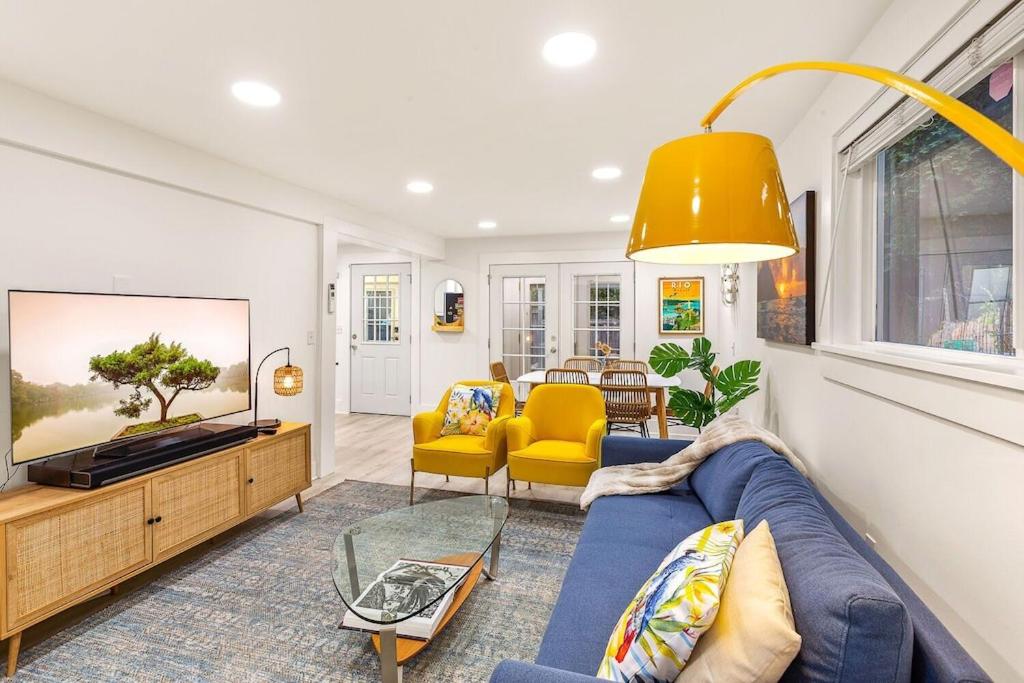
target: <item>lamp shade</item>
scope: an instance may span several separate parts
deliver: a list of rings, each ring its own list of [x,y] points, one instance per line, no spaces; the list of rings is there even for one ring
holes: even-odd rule
[[[293,396],[301,393],[303,386],[303,372],[300,367],[288,364],[277,368],[274,372],[274,390],[275,394],[283,396]]]
[[[771,141],[764,136],[740,132],[708,132],[675,140],[654,150],[649,161],[626,254],[630,259],[661,264],[709,264],[746,262],[776,259],[797,253],[799,247],[778,163]]]

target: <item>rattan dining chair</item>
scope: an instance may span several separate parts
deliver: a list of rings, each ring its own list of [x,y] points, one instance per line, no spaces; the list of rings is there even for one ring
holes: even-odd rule
[[[646,374],[651,373],[648,365],[645,361],[639,360],[634,360],[616,359],[613,361],[609,361],[605,369],[615,369],[637,371]]]
[[[493,381],[508,384],[513,387],[513,394],[515,394],[515,387],[511,382],[504,364],[501,360],[490,363],[490,373]],[[520,415],[525,404],[525,401],[520,401],[517,396],[515,403],[515,416]]]
[[[545,383],[550,384],[576,384],[589,385],[588,375],[585,371],[580,369],[557,368],[547,370],[545,374]]]
[[[585,372],[601,372],[602,368],[601,361],[594,357],[586,356],[573,356],[566,359],[563,368],[570,369],[581,370]]]
[[[652,413],[646,373],[634,370],[625,370],[614,368],[601,373],[600,388],[605,401],[608,427],[609,433],[617,424],[631,431],[637,427],[642,437],[649,437],[649,432],[647,423]]]

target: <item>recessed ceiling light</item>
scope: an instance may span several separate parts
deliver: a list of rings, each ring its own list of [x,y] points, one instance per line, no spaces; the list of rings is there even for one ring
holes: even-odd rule
[[[555,66],[563,68],[575,67],[590,61],[596,53],[596,41],[591,36],[576,32],[566,32],[554,36],[545,43],[542,53],[545,60]]]
[[[497,228],[497,222],[493,220],[482,220],[478,222],[478,228],[487,230]]]
[[[430,182],[423,180],[414,180],[407,183],[406,188],[409,192],[419,194],[426,194],[433,191],[433,186]]]
[[[620,168],[613,166],[604,166],[596,168],[592,171],[592,178],[599,180],[613,180],[618,178],[623,174]]]
[[[251,106],[264,108],[276,106],[281,102],[281,94],[275,89],[267,84],[256,81],[237,81],[231,87],[231,92],[240,101]]]
[[[627,214],[616,214],[610,217],[610,221],[614,223],[625,223],[630,221],[631,216]]]

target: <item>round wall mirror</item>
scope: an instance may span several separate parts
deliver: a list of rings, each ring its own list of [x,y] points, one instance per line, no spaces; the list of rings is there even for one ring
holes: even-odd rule
[[[452,279],[447,279],[440,282],[435,288],[433,309],[434,319],[432,330],[440,332],[460,332],[464,331],[465,312],[464,307],[464,290],[462,285],[459,281]]]

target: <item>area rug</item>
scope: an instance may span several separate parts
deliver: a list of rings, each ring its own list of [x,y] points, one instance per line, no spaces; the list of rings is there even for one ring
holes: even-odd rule
[[[307,501],[305,513],[289,512],[270,519],[254,520],[197,559],[175,569],[22,653],[15,681],[379,681],[378,659],[365,634],[336,629],[344,609],[332,580],[332,549],[339,529],[371,515],[407,505],[408,488],[348,480]],[[423,653],[405,665],[404,680],[409,681],[486,681],[495,665],[504,658],[533,660],[581,529],[584,514],[572,505],[513,500],[510,516],[503,533],[498,581],[481,581],[453,621]],[[426,489],[417,491],[417,501],[437,500],[458,494]]]

